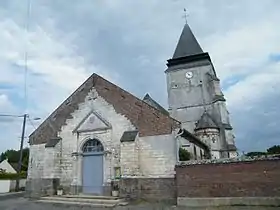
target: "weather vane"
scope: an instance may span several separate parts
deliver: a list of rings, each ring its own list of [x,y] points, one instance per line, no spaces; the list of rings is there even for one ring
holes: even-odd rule
[[[184,17],[186,24],[187,22],[187,18],[188,16],[186,8],[184,8],[184,12],[183,19]]]

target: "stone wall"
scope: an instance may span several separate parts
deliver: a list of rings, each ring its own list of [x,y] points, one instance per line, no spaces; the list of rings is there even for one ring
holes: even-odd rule
[[[164,177],[173,178],[175,173],[174,168],[176,164],[176,142],[171,134],[169,135],[153,136],[143,137],[139,138],[139,149],[138,156],[139,154],[140,175],[144,177],[151,177],[155,178]]]
[[[59,185],[59,179],[49,179],[38,178],[34,179],[29,179],[26,181],[25,196],[28,197],[33,198],[37,198],[48,195],[55,195],[56,193],[57,188]]]
[[[217,161],[184,163],[176,167],[176,179],[177,193],[178,197],[194,198],[217,197],[271,197],[280,196],[280,158],[260,158],[258,159],[251,159],[245,160],[239,159],[223,161],[221,160]]]
[[[133,200],[159,201],[163,202],[176,203],[176,191],[175,182],[174,178],[122,178],[120,181],[120,197],[121,197]]]
[[[76,153],[81,154],[83,145],[88,139],[95,138],[101,142],[104,148],[106,155],[104,155],[104,186],[110,184],[111,179],[114,175],[114,167],[119,166],[120,152],[120,139],[124,131],[135,130],[135,128],[129,120],[124,116],[116,112],[113,106],[105,101],[102,97],[98,96],[97,92],[94,89],[89,92],[84,102],[80,103],[77,110],[76,110],[71,114],[72,118],[71,119],[67,119],[65,125],[63,125],[58,135],[62,138],[61,161],[61,184],[64,186],[77,185],[79,188],[82,184],[82,157],[78,157],[75,159],[71,154]],[[92,128],[94,129],[78,133],[74,131],[82,127],[84,122],[88,118],[90,113],[98,118],[100,118],[108,123],[108,128],[106,129]]]
[[[104,148],[104,188],[110,185],[111,180],[115,175],[115,167],[121,167],[123,177],[133,177],[174,178],[174,167],[176,163],[176,142],[174,139],[174,133],[163,135],[143,137],[137,136],[134,142],[119,142],[122,136],[125,131],[137,130],[132,123],[124,116],[117,112],[112,105],[108,103],[93,90],[89,92],[85,101],[79,104],[77,109],[71,115],[72,117],[66,120],[59,133],[59,136],[62,140],[53,148],[45,148],[45,144],[31,145],[30,150],[30,159],[28,177],[28,189],[37,190],[40,195],[46,191],[52,193],[49,180],[58,179],[60,183],[64,188],[66,192],[76,192],[82,187],[82,147],[85,142],[92,138],[98,139],[102,144]],[[95,115],[99,119],[106,122],[107,128],[105,129],[84,130],[83,132],[76,132],[91,115]],[[39,183],[40,186],[35,186]]]
[[[39,144],[37,145],[31,145],[30,148],[30,152],[28,168],[28,175],[27,179],[32,179],[41,178],[43,177],[44,167],[45,146],[45,144]]]

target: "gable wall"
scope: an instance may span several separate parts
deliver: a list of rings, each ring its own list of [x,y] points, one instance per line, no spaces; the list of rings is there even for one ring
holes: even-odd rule
[[[81,153],[81,147],[88,139],[93,138],[100,140],[103,145],[106,152],[104,156],[104,186],[109,185],[112,177],[114,177],[114,167],[120,166],[124,169],[129,169],[121,171],[126,175],[131,176],[136,175],[142,177],[174,177],[174,167],[176,163],[176,145],[173,134],[143,137],[137,136],[136,141],[131,143],[119,142],[124,131],[136,130],[133,124],[124,116],[116,112],[113,106],[109,104],[93,89],[88,95],[85,102],[79,104],[77,109],[71,115],[71,119],[68,119],[58,134],[62,139],[58,155],[56,151],[48,152],[53,149],[45,149],[45,144],[31,145],[31,158],[32,162],[29,169],[29,179],[44,179],[59,178],[62,185],[67,186],[75,185],[82,186],[82,156],[74,157],[72,153]],[[73,132],[85,117],[90,113],[92,109],[111,125],[109,130],[90,131],[77,134]],[[46,161],[53,157],[53,162]],[[89,98],[96,98],[90,101]],[[58,165],[52,163],[60,163]],[[52,169],[48,166],[53,166]]]
[[[110,181],[110,179],[114,172],[114,166],[118,164],[119,155],[120,151],[120,140],[122,135],[124,131],[132,130],[136,129],[132,124],[127,118],[120,114],[116,113],[113,106],[107,103],[103,98],[99,96],[95,90],[92,90],[88,95],[84,103],[79,104],[79,109],[72,113],[72,119],[68,119],[65,126],[63,126],[59,135],[62,139],[62,161],[61,166],[63,170],[61,178],[62,182],[71,183],[74,176],[75,176],[79,179],[78,184],[81,184],[81,174],[82,168],[78,169],[78,174],[74,174],[73,169],[73,161],[72,152],[82,152],[81,149],[82,145],[90,138],[95,138],[101,141],[104,147],[104,150],[108,152],[108,154],[104,156],[104,162],[105,166],[104,175],[104,181],[106,182]],[[90,131],[78,134],[72,132],[77,126],[92,109],[99,114],[102,118],[111,124],[112,128],[107,130],[97,131],[90,132]],[[92,100],[87,100],[91,97],[96,99]]]
[[[4,171],[7,173],[16,173],[16,170],[9,164],[8,160],[3,160],[0,164],[0,169],[6,170]]]

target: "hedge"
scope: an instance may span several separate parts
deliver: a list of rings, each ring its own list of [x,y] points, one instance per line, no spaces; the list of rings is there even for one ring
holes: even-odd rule
[[[25,172],[21,172],[20,174],[14,173],[0,173],[0,180],[16,180],[17,178],[24,179],[27,177],[27,173]]]

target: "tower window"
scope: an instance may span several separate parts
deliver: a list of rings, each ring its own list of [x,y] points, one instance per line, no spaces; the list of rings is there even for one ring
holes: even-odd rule
[[[214,138],[212,138],[212,142],[215,143],[216,143],[216,139]]]

